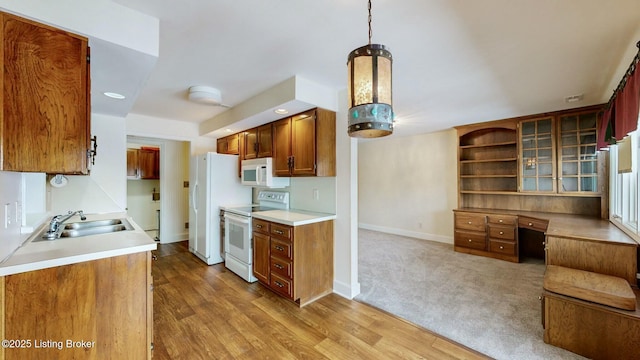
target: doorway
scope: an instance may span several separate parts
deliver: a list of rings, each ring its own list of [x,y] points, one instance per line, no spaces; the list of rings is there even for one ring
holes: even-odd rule
[[[133,167],[128,166],[127,177],[127,212],[151,237],[162,243],[169,243],[188,240],[188,229],[189,161],[191,142],[183,141],[133,136],[127,136],[127,149],[138,149],[137,155],[139,167],[136,173]],[[157,170],[157,175],[144,179],[149,174],[153,174],[152,166],[141,164],[151,162],[154,157],[146,153],[157,150]],[[135,151],[127,152],[128,163],[134,163]]]
[[[150,237],[157,241],[161,240],[161,170],[160,161],[162,144],[154,140],[128,137],[127,142],[127,212],[143,229]]]

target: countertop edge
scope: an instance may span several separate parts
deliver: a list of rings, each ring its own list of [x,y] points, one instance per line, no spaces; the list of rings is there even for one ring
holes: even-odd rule
[[[338,216],[334,214],[321,213],[317,213],[306,211],[294,210],[282,210],[291,214],[299,214],[304,216],[308,216],[311,218],[299,220],[292,220],[276,216],[274,216],[267,211],[263,212],[256,212],[252,214],[252,217],[259,219],[273,222],[291,226],[300,226],[324,221],[335,220]]]
[[[46,224],[43,224],[30,235],[21,246],[16,249],[11,255],[0,264],[0,276],[4,276],[55,267],[125,255],[155,250],[157,249],[157,243],[145,233],[143,229],[129,216],[125,213],[103,213],[99,214],[85,214],[93,220],[117,218],[125,218],[130,222],[134,229],[124,233],[101,234],[77,238],[72,241],[68,239],[60,239],[52,241],[44,241],[34,242],[35,238]],[[98,241],[96,248],[91,250],[93,241]],[[73,217],[71,220],[80,220]],[[120,237],[114,241],[115,236]],[[126,239],[120,239],[123,235]]]

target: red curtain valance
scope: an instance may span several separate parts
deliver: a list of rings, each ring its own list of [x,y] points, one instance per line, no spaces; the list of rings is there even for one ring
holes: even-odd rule
[[[608,145],[612,139],[619,140],[623,138],[629,133],[637,129],[638,119],[640,107],[640,71],[636,71],[640,54],[637,54],[614,93],[604,112],[600,128],[598,139],[598,148],[602,148]],[[636,44],[640,49],[640,41]]]

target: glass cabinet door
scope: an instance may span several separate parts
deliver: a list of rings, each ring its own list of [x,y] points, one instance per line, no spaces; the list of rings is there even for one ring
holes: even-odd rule
[[[519,158],[520,164],[520,192],[556,192],[555,139],[555,135],[554,118],[545,118],[521,121],[520,126],[520,154]]]
[[[596,133],[597,123],[597,112],[588,112],[590,113],[574,114],[560,117],[559,122],[559,161],[558,170],[561,174],[559,180],[559,192],[598,192],[597,151],[597,137]]]

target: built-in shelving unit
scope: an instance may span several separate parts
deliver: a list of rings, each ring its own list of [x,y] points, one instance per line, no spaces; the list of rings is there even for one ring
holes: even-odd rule
[[[517,191],[517,135],[515,129],[505,128],[490,128],[471,131],[459,137],[459,159],[460,193],[474,193],[513,192]]]

